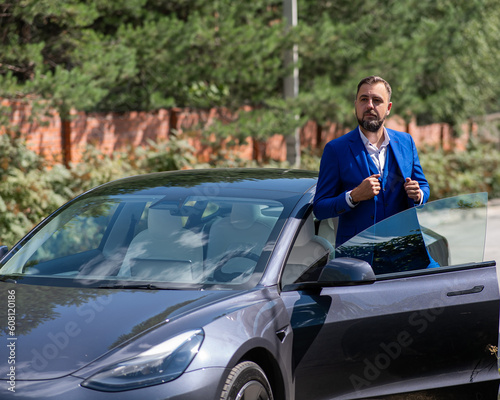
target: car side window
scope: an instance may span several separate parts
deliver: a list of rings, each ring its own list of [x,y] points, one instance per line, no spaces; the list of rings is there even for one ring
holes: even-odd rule
[[[317,235],[325,239],[335,248],[336,242],[336,236],[338,228],[338,217],[335,218],[331,218],[322,220],[315,219],[315,224]]]
[[[409,209],[384,220],[367,229],[336,248],[335,257],[349,257],[362,259],[370,263],[376,275],[380,276],[402,272],[442,267],[450,267],[470,263],[478,263],[483,261],[486,229],[487,209],[487,193],[477,193],[448,198],[435,201]]]
[[[312,212],[304,221],[297,235],[285,266],[282,277],[282,287],[289,284],[313,280],[317,279],[322,269],[334,252],[334,248],[330,242],[321,236],[316,235],[316,228]]]

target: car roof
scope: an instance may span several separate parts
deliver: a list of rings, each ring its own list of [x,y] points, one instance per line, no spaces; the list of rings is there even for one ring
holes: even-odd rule
[[[299,170],[291,169],[257,168],[216,168],[214,169],[199,169],[163,172],[133,176],[110,182],[92,190],[98,192],[126,188],[128,192],[146,192],[150,189],[161,187],[169,187],[190,188],[201,186],[205,188],[210,187],[217,187],[227,189],[258,190],[266,190],[278,192],[305,193],[316,184],[318,172],[312,171]]]

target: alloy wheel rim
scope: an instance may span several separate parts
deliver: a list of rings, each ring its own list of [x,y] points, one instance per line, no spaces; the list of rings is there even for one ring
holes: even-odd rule
[[[260,382],[256,381],[250,381],[243,386],[238,393],[235,400],[269,400],[270,398],[265,387]]]

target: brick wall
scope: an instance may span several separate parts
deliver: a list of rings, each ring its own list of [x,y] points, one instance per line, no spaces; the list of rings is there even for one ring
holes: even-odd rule
[[[203,143],[200,137],[199,126],[207,124],[219,115],[220,110],[214,109],[207,111],[184,109],[164,109],[154,112],[104,113],[94,113],[74,112],[69,124],[70,130],[69,154],[73,162],[81,162],[82,153],[88,145],[92,144],[107,154],[122,150],[129,146],[142,146],[147,144],[148,140],[167,140],[173,130],[180,138],[186,138],[195,148],[198,159],[203,162],[209,159],[211,147]],[[30,103],[1,100],[0,105],[11,108],[8,116],[12,126],[16,127],[27,142],[28,147],[52,162],[62,162],[64,150],[61,121],[57,112],[53,110],[35,119]],[[418,146],[427,145],[439,148],[452,149],[450,148],[465,149],[470,133],[477,134],[477,125],[463,125],[464,134],[459,138],[453,138],[449,127],[444,124],[436,124],[418,127],[414,121],[408,124],[398,117],[391,117],[385,125],[390,128],[410,132]],[[238,146],[233,149],[242,159],[270,159],[280,161],[286,160],[286,144],[283,136],[275,135],[263,143],[255,143],[249,138],[248,144]],[[301,147],[306,148],[320,148],[328,141],[343,134],[347,130],[341,130],[333,123],[321,128],[321,142],[318,146],[318,126],[313,122],[308,122],[301,131]]]

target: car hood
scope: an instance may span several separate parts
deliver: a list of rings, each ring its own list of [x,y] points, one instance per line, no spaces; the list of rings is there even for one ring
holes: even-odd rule
[[[4,297],[10,296],[8,306],[0,310],[0,325],[1,341],[7,345],[8,356],[1,359],[0,366],[0,377],[5,378],[11,367],[15,367],[16,379],[51,379],[69,374],[83,367],[118,346],[156,326],[166,323],[207,305],[237,295],[238,291],[157,290],[107,289],[56,287],[2,283]],[[8,323],[15,318],[15,329]],[[212,319],[218,315],[211,315]]]

